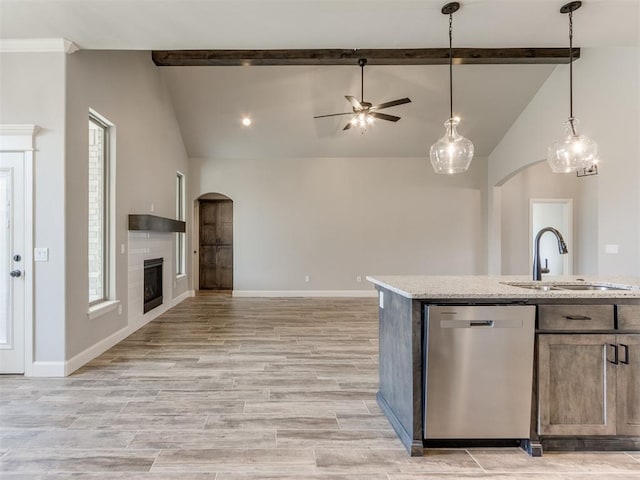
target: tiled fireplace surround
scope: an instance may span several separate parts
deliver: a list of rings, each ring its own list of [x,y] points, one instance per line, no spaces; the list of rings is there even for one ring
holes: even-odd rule
[[[129,326],[135,330],[175,305],[188,296],[192,296],[192,292],[181,286],[181,282],[187,283],[187,276],[176,279],[173,266],[173,241],[174,233],[139,231],[128,231],[128,306]],[[164,258],[163,277],[163,294],[164,300],[163,304],[146,313],[143,313],[144,293],[144,261],[153,258]],[[176,291],[184,292],[177,296]]]

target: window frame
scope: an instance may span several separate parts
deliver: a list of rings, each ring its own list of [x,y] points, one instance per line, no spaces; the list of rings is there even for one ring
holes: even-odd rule
[[[111,150],[110,146],[112,125],[101,116],[92,110],[90,110],[88,120],[102,130],[104,135],[102,153],[103,157],[102,162],[102,254],[102,294],[100,298],[89,301],[89,308],[109,301],[111,296],[111,271],[110,267],[111,257],[111,199],[110,195],[111,181]],[[89,182],[89,173],[87,176],[87,187]]]
[[[176,173],[176,220],[185,221],[186,213],[186,175],[178,170]],[[175,273],[176,277],[181,277],[186,275],[186,232],[176,232],[176,250]]]

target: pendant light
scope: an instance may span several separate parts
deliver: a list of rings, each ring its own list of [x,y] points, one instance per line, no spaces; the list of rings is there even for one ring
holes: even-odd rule
[[[553,173],[565,173],[578,172],[596,168],[599,160],[597,154],[597,144],[586,136],[578,133],[578,120],[573,115],[573,92],[572,88],[573,78],[573,12],[582,6],[582,1],[574,1],[561,6],[560,13],[569,15],[569,37],[570,73],[569,77],[570,89],[570,112],[568,120],[565,124],[565,136],[548,147],[547,160]]]
[[[441,10],[442,14],[449,15],[449,76],[450,98],[450,117],[445,123],[445,135],[430,147],[430,159],[435,172],[441,174],[450,174],[459,173],[467,171],[473,157],[474,151],[474,147],[471,141],[459,134],[456,129],[460,119],[453,116],[453,101],[452,60],[453,56],[452,41],[452,19],[453,15],[460,7],[460,2],[453,2],[445,4]]]

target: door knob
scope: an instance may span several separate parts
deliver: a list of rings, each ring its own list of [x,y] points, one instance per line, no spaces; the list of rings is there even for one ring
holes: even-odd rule
[[[20,277],[22,274],[23,273],[19,270],[14,270],[10,272],[10,276],[13,277]]]

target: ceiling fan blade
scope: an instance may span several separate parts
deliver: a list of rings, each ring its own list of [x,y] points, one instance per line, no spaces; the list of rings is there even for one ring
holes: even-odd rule
[[[386,114],[377,112],[369,112],[369,115],[375,118],[388,121],[397,122],[401,117]]]
[[[346,99],[352,104],[354,108],[358,110],[362,110],[363,108],[362,104],[354,97],[352,96],[345,96]]]
[[[369,109],[371,111],[378,110],[391,107],[398,105],[409,103],[411,103],[410,99],[405,97],[405,98],[400,99],[383,103],[374,106]]]
[[[347,112],[343,113],[340,113],[324,115],[315,116],[312,118],[322,118],[335,116],[348,115],[353,115],[353,112]]]
[[[352,127],[352,123],[350,122],[348,122],[343,129],[343,131],[346,130],[350,129]]]

